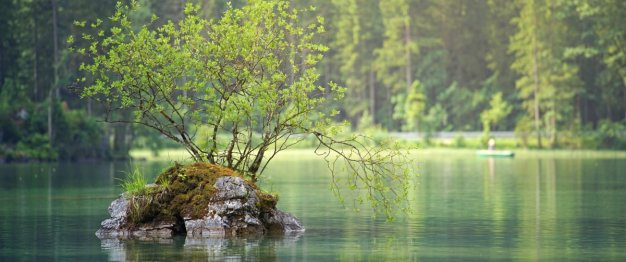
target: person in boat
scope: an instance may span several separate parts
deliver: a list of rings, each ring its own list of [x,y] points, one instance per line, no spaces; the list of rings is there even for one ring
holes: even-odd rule
[[[488,142],[488,150],[495,150],[495,140],[493,137],[489,139]]]

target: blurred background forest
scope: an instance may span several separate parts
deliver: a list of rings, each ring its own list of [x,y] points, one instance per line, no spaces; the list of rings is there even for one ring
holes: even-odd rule
[[[315,6],[315,11],[301,13],[303,24],[323,16],[327,32],[318,41],[330,47],[319,69],[321,83],[333,81],[348,88],[346,99],[338,106],[342,112],[337,120],[349,120],[355,130],[384,134],[402,132],[418,132],[427,138],[441,131],[455,132],[482,131],[484,140],[491,131],[513,131],[516,146],[541,148],[626,149],[626,0],[289,0],[295,8]],[[73,26],[74,21],[92,21],[113,15],[117,0],[0,0],[0,158],[4,161],[27,159],[53,160],[60,159],[126,158],[131,147],[156,149],[173,146],[150,130],[123,125],[106,125],[102,123],[104,109],[93,101],[80,99],[74,80],[80,75],[81,58],[67,50],[66,38],[71,35],[80,36],[84,29]],[[156,23],[182,19],[185,3],[200,4],[202,16],[217,17],[229,7],[226,0],[139,0],[141,8],[134,19],[147,22],[152,12],[161,18]],[[243,5],[246,1],[231,1],[234,8]],[[462,147],[463,136],[459,135],[455,144]]]

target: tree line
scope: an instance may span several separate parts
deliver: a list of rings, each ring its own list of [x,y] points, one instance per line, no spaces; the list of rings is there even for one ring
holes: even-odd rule
[[[621,25],[625,24],[626,2],[607,0],[560,1],[534,0],[507,1],[491,0],[443,1],[409,0],[376,1],[339,0],[317,2],[328,23],[330,33],[327,40],[332,53],[320,73],[331,79],[337,79],[348,88],[348,98],[342,105],[347,118],[357,125],[363,116],[388,130],[420,131],[513,130],[522,138],[535,137],[537,147],[576,147],[583,143],[576,138],[598,131],[604,132],[596,143],[606,146],[613,144],[623,134],[626,115],[626,32]]]
[[[625,42],[626,2],[615,0],[463,0],[366,0],[288,0],[297,8],[316,6],[315,11],[298,14],[303,23],[323,18],[326,31],[317,40],[330,48],[318,67],[320,83],[336,82],[347,88],[346,99],[336,104],[341,110],[335,120],[349,120],[356,129],[376,128],[388,131],[420,131],[515,130],[519,137],[541,147],[625,147],[623,139],[626,115],[626,47]],[[68,50],[67,37],[74,36],[77,42],[86,41],[80,35],[97,33],[75,26],[75,22],[96,23],[95,18],[112,16],[117,1],[4,0],[0,12],[0,146],[0,156],[19,151],[36,158],[126,156],[134,138],[155,135],[145,130],[119,125],[104,126],[95,120],[102,118],[106,109],[80,97],[76,90],[83,88],[74,81],[82,77],[79,68],[83,58]],[[154,24],[182,19],[185,3],[200,5],[200,16],[219,18],[229,6],[242,6],[245,1],[201,0],[138,0],[142,10],[132,19],[148,21],[153,13],[159,17]],[[148,139],[147,146],[159,147],[162,140]]]

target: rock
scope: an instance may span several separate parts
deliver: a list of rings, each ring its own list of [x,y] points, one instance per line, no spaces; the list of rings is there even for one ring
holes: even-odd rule
[[[211,177],[211,175],[222,174],[224,170],[205,163],[197,163],[187,167],[177,166],[167,171],[157,179],[157,183],[146,187],[146,195],[139,198],[130,197],[123,195],[112,202],[108,210],[111,218],[104,220],[96,234],[100,238],[129,238],[150,239],[169,238],[175,235],[185,235],[189,238],[199,238],[232,235],[258,235],[269,233],[303,232],[305,230],[301,223],[293,216],[275,208],[276,198],[260,191],[247,181],[235,174]],[[159,179],[169,179],[168,187],[159,187]],[[130,210],[132,206],[143,206],[140,212]]]
[[[297,218],[292,215],[282,211],[275,209],[269,213],[265,213],[264,220],[269,229],[271,230],[287,232],[301,232],[305,231],[305,229]]]
[[[224,236],[229,225],[220,217],[215,215],[211,215],[201,219],[186,219],[185,221],[186,235],[192,237],[220,236]]]
[[[160,223],[151,225],[141,226],[132,229],[128,227],[128,219],[127,215],[129,202],[123,194],[122,196],[112,202],[108,209],[111,218],[105,220],[101,223],[101,227],[95,234],[100,238],[126,238],[133,237],[141,239],[150,238],[162,238],[173,237],[175,230],[175,223]]]
[[[99,237],[104,237],[106,236],[111,237],[124,236],[130,233],[120,229],[127,223],[126,215],[128,207],[128,202],[126,198],[121,196],[112,202],[108,209],[108,213],[112,217],[101,222],[101,228],[95,233]]]

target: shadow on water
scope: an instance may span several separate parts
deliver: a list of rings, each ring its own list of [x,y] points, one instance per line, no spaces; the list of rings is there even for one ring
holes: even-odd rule
[[[276,253],[278,248],[287,248],[294,245],[302,236],[302,232],[294,233],[281,236],[263,236],[243,238],[241,237],[221,237],[221,236],[202,238],[194,238],[178,237],[166,239],[128,239],[124,240],[120,239],[101,239],[101,245],[102,251],[107,254],[109,261],[226,261],[278,261],[280,256]]]

